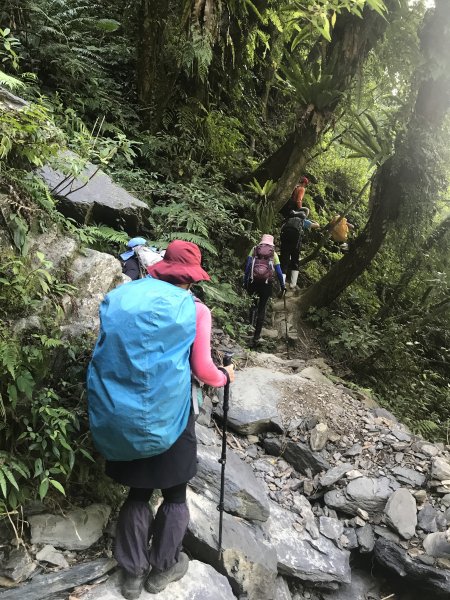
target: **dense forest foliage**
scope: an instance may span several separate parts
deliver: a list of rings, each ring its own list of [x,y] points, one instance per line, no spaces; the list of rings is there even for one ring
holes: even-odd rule
[[[281,221],[278,213],[300,175],[306,174],[311,182],[304,200],[321,229],[305,237],[297,317],[314,326],[326,352],[346,379],[370,389],[407,424],[427,437],[448,442],[450,423],[449,344],[450,291],[449,284],[450,213],[449,209],[450,7],[447,1],[377,0],[109,0],[2,0],[0,7],[0,84],[29,102],[21,111],[0,113],[0,181],[2,200],[0,217],[15,250],[2,252],[0,260],[0,491],[14,509],[35,487],[43,499],[52,487],[62,493],[68,482],[84,486],[90,481],[83,387],[84,370],[91,346],[85,341],[76,346],[62,338],[57,325],[63,318],[61,297],[74,292],[60,274],[51,273],[45,257],[28,252],[29,233],[55,224],[85,245],[117,254],[128,235],[101,225],[80,227],[58,213],[54,199],[33,170],[52,161],[69,176],[79,174],[88,160],[107,170],[124,187],[151,207],[151,217],[141,232],[160,245],[176,237],[198,243],[214,282],[202,290],[220,325],[236,339],[246,331],[246,300],[240,286],[244,256],[262,231],[277,233]],[[342,213],[356,226],[348,253],[344,254],[329,239],[329,220]],[[45,315],[45,333],[23,335],[13,324],[36,313]],[[64,148],[76,151],[79,158],[62,162],[57,153]],[[68,365],[61,371],[55,358],[64,354]]]

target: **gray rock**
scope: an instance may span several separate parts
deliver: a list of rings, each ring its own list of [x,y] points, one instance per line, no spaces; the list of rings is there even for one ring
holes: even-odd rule
[[[251,467],[246,463],[232,450],[228,449],[225,476],[225,511],[252,520],[265,521],[269,515],[269,504],[265,489],[262,484],[255,476]],[[190,482],[191,487],[217,504],[219,499],[221,466],[218,460],[220,456],[220,447],[198,445],[198,473]]]
[[[220,444],[220,440],[217,435],[213,428],[209,428],[199,424],[198,425],[198,421],[195,426],[195,430],[197,441],[201,444],[207,446],[215,446]]]
[[[362,527],[357,529],[356,533],[361,553],[369,553],[373,550],[375,543],[375,538],[373,530],[370,524],[368,523]]]
[[[121,282],[122,272],[120,262],[111,255],[93,250],[87,249],[84,254],[77,257],[72,264],[69,271],[69,281],[78,288],[71,314],[62,329],[65,334],[70,337],[79,337],[87,333],[97,333],[99,325],[98,308],[105,294]]]
[[[403,467],[393,467],[392,472],[395,476],[397,480],[413,487],[421,487],[425,484],[426,476],[419,472],[414,469]]]
[[[349,449],[344,452],[344,456],[346,456],[351,457],[356,456],[362,453],[362,445],[358,443],[354,443]]]
[[[228,423],[230,428],[242,434],[255,434],[267,431],[281,431],[280,418],[278,411],[278,404],[282,397],[282,385],[288,379],[295,377],[297,381],[302,381],[296,376],[291,376],[281,372],[273,371],[260,367],[253,367],[237,372],[235,380],[231,388],[231,398],[228,416]],[[223,408],[219,404],[215,411],[220,415]]]
[[[321,385],[330,386],[335,386],[317,367],[312,366],[308,366],[300,371],[299,375],[304,378]]]
[[[54,565],[63,568],[68,568],[69,565],[63,554],[55,549],[52,545],[45,545],[40,551],[36,553],[36,560]]]
[[[393,428],[391,431],[392,435],[396,437],[398,441],[403,442],[409,443],[411,440],[411,436],[407,432],[402,429],[397,428]]]
[[[93,504],[84,509],[78,508],[65,514],[65,516],[48,514],[30,516],[28,520],[31,528],[31,540],[33,544],[49,544],[61,548],[72,550],[81,550],[86,549],[99,540],[102,535],[111,511],[111,507],[101,504]]]
[[[397,544],[401,543],[400,542],[400,537],[395,533],[388,528],[384,526],[378,525],[374,525],[373,529],[376,534],[386,540],[391,541]]]
[[[350,527],[346,527],[344,530],[344,535],[347,539],[348,541],[345,545],[346,548],[350,550],[358,548],[358,541],[355,528]]]
[[[271,435],[266,437],[264,441],[264,447],[267,453],[277,456],[281,456],[299,472],[303,474],[307,474],[307,469],[311,470],[314,474],[329,469],[330,465],[320,453],[313,452],[308,445],[300,442],[295,442],[291,440],[283,441],[280,437]]]
[[[204,426],[209,427],[211,423],[211,419],[213,410],[213,405],[211,400],[208,396],[204,396],[202,405],[199,410],[199,414],[197,418],[197,423]]]
[[[30,253],[40,252],[44,255],[46,260],[52,263],[50,270],[61,270],[70,264],[75,257],[79,248],[79,243],[73,238],[66,234],[62,235],[55,226],[43,233],[36,235],[31,234],[29,237],[30,249]]]
[[[418,527],[424,531],[428,533],[433,533],[438,531],[437,520],[438,513],[434,507],[430,504],[426,502],[418,514]]]
[[[250,599],[271,600],[277,573],[277,557],[275,551],[264,540],[261,530],[242,520],[225,513],[223,523],[223,556],[220,562],[217,550],[218,536],[218,513],[215,504],[203,497],[190,491],[188,495],[188,499],[190,514],[190,521],[184,543],[186,547],[194,557],[213,566],[217,570],[227,576],[233,589],[236,594],[246,594]]]
[[[143,590],[140,596],[140,600],[152,600],[156,597],[160,600],[211,600],[212,596],[215,600],[236,600],[230,585],[225,576],[221,575],[210,566],[195,560],[190,561],[188,570],[186,574],[181,580],[169,584],[164,591],[160,592],[157,596],[150,594]],[[104,583],[96,586],[85,595],[83,595],[83,600],[124,600],[120,591],[119,572],[112,576]]]
[[[58,209],[66,216],[72,218],[77,222],[82,224],[95,223],[102,223],[118,229],[123,229],[132,235],[136,235],[150,211],[148,205],[135,197],[113,182],[109,176],[92,163],[88,163],[80,177],[74,180],[68,180],[64,174],[56,168],[47,165],[40,169],[39,173],[49,187],[53,195],[59,200]],[[58,156],[58,161],[64,163],[70,158],[77,158],[75,154],[70,152],[61,152]]]
[[[393,493],[386,504],[385,513],[387,523],[391,526],[405,539],[409,539],[415,535],[415,531],[417,524],[417,513],[416,502],[410,491],[405,488],[400,488]]]
[[[432,444],[429,444],[425,443],[420,445],[420,452],[430,457],[434,457],[438,455],[440,451],[437,447]]]
[[[36,568],[36,564],[32,559],[25,547],[19,545],[19,547],[12,549],[6,562],[0,565],[0,574],[4,575],[12,580],[16,583],[20,583],[29,578]]]
[[[405,581],[412,583],[417,587],[419,587],[434,595],[424,596],[424,598],[434,598],[440,595],[447,598],[450,593],[450,571],[446,571],[429,566],[413,559],[401,548],[394,543],[383,539],[378,539],[375,544],[374,553],[377,561],[383,566],[393,571]]]
[[[340,539],[341,536],[344,532],[344,527],[342,523],[338,519],[322,516],[319,519],[319,530],[321,534],[330,539],[336,542]]]
[[[292,596],[289,589],[288,585],[286,581],[282,576],[278,576],[275,583],[275,589],[274,593],[273,600],[292,600]]]
[[[371,515],[375,515],[383,510],[386,503],[393,491],[398,488],[398,484],[386,477],[376,478],[360,477],[349,482],[345,490],[346,491],[332,490],[325,494],[324,499],[328,506],[349,514],[356,515],[358,507],[364,510]]]
[[[323,600],[378,600],[382,598],[380,581],[369,573],[358,569],[352,569],[352,581],[348,584],[342,584],[337,591],[327,592],[323,592]]]
[[[323,475],[321,477],[319,481],[322,487],[328,487],[332,485],[338,481],[347,473],[353,469],[352,465],[345,464],[341,464],[331,468]]]
[[[432,478],[437,480],[442,481],[450,480],[450,463],[442,457],[435,457],[432,461],[432,469],[431,474]]]
[[[396,417],[390,412],[386,409],[377,407],[371,410],[372,414],[374,414],[374,416],[383,418],[393,422],[393,423],[397,423],[398,422]]]
[[[450,557],[450,541],[445,533],[438,532],[436,533],[431,533],[426,536],[423,542],[423,546],[427,554],[435,558],[446,558]]]
[[[441,500],[442,503],[444,507],[450,508],[450,493],[448,494],[446,494]]]
[[[348,551],[339,549],[332,541],[323,536],[315,540],[306,530],[300,531],[294,527],[296,520],[296,515],[272,503],[270,517],[264,527],[271,545],[275,548],[278,558],[278,570],[281,574],[298,578],[302,580],[317,583],[350,582],[351,576]]]
[[[318,423],[311,431],[310,439],[310,443],[311,449],[315,452],[321,451],[325,448],[328,438],[328,426],[324,423]]]

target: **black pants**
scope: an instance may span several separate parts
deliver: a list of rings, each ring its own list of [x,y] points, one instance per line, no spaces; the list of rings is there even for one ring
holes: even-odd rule
[[[129,494],[119,513],[114,550],[114,556],[121,567],[130,574],[140,576],[146,574],[151,567],[160,571],[166,570],[174,565],[178,560],[183,540],[189,521],[189,513],[186,501],[186,490],[187,482],[173,487],[161,490],[164,500],[158,509],[154,520],[149,506],[149,502],[154,490],[143,488],[130,488]],[[148,545],[152,536],[151,550]]]
[[[284,228],[281,230],[280,243],[280,263],[282,272],[286,275],[289,269],[293,271],[299,271],[299,262],[301,242],[301,234],[297,229],[289,228]]]
[[[251,315],[250,322],[255,324],[254,340],[256,341],[260,338],[261,332],[264,322],[267,304],[272,294],[272,283],[267,283],[251,283],[248,290],[250,294],[254,297],[253,304],[251,311]]]

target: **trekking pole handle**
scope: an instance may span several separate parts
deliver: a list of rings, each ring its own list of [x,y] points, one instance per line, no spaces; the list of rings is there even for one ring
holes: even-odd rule
[[[223,366],[228,366],[232,364],[232,360],[233,354],[234,353],[228,352],[224,354],[223,359]]]

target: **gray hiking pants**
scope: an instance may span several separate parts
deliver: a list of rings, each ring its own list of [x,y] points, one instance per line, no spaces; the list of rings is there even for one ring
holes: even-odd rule
[[[178,560],[183,540],[189,521],[189,513],[186,501],[186,483],[165,490],[161,490],[164,500],[158,509],[154,519],[149,506],[149,502],[154,490],[135,488],[131,488],[127,499],[120,510],[117,525],[114,549],[114,556],[121,567],[131,575],[141,576],[147,573],[151,567],[159,571],[164,571],[173,566]],[[148,541],[152,538],[151,549]]]

